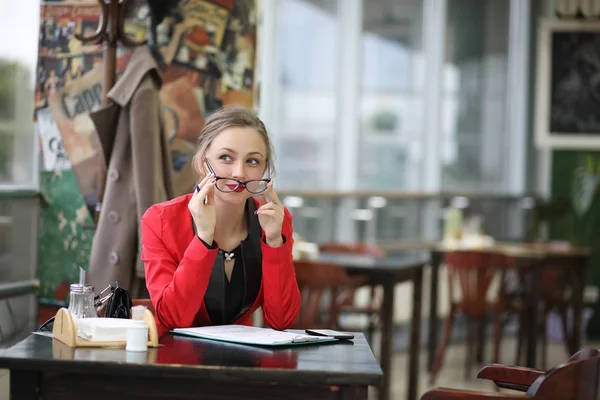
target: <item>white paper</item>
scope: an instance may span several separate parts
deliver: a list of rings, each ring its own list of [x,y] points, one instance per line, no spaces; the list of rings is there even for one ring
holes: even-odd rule
[[[268,328],[264,328],[241,325],[222,325],[220,326],[212,326],[189,328],[178,328],[173,330],[174,332],[187,335],[210,339],[237,343],[274,346],[277,345],[316,342],[322,342],[336,340],[331,338],[314,336],[283,331],[279,331]]]

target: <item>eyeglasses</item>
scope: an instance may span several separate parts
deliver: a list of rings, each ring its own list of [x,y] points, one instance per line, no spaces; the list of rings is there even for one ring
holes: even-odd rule
[[[245,189],[254,194],[259,194],[267,190],[267,184],[272,181],[270,178],[255,180],[242,181],[231,178],[225,178],[217,176],[207,159],[204,160],[211,174],[216,178],[215,187],[220,191],[225,193],[240,192]]]

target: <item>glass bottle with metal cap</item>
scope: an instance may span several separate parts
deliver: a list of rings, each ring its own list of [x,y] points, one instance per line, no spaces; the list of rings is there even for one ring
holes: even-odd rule
[[[94,287],[90,285],[85,285],[85,280],[86,274],[84,269],[80,267],[80,275],[79,283],[70,285],[70,297],[68,310],[75,319],[82,318],[90,318],[97,317],[94,305]]]
[[[70,298],[68,310],[74,318],[90,318],[97,317],[94,305],[94,288],[90,285],[72,284],[70,287]]]

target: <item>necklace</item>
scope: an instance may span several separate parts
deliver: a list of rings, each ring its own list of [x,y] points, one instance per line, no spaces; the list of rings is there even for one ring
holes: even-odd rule
[[[226,261],[230,261],[233,260],[235,255],[234,252],[229,253],[224,251],[223,252],[224,256]]]

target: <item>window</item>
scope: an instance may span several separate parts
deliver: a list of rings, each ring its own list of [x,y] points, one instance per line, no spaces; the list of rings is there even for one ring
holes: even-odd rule
[[[270,89],[261,100],[261,111],[273,133],[279,174],[277,187],[284,197],[293,189],[295,198],[290,203],[299,235],[317,240],[390,240],[422,236],[428,239],[439,238],[442,214],[440,201],[421,201],[418,205],[398,199],[376,207],[369,198],[359,199],[360,193],[411,192],[438,194],[443,191],[480,192],[484,194],[520,194],[524,191],[527,107],[527,81],[530,21],[528,0],[270,0],[274,14],[264,20],[275,43],[264,50],[262,61],[271,57],[278,60],[263,71],[261,81]],[[307,189],[326,192],[343,191],[344,195],[334,202],[297,193]]]
[[[274,92],[277,97],[273,104],[276,109],[274,113],[275,117],[270,127],[272,132],[278,160],[278,188],[289,189],[314,189],[333,190],[335,177],[336,118],[338,105],[337,97],[338,83],[337,79],[338,69],[337,57],[339,44],[337,6],[335,0],[308,1],[300,0],[276,0],[275,4],[276,16],[276,74],[270,79],[276,79]],[[264,57],[273,57],[271,53]]]
[[[374,0],[363,3],[362,62],[362,71],[359,104],[360,102],[360,150],[358,156],[358,185],[360,189],[393,190],[418,189],[418,181],[420,166],[419,152],[424,131],[423,116],[424,93],[423,88],[423,50],[421,44],[423,5],[421,0],[394,1],[390,0]]]
[[[506,189],[508,185],[508,164],[512,162],[507,132],[508,72],[509,3],[492,0],[447,0],[446,43],[443,65],[441,118],[442,152],[441,162],[442,174],[442,188],[447,189],[481,189],[489,191],[497,187]]]
[[[16,283],[32,285],[31,280],[37,276],[37,231],[39,223],[39,199],[35,194],[38,184],[38,172],[36,158],[37,139],[33,124],[34,108],[34,91],[37,56],[40,8],[40,0],[0,0],[0,51],[0,283]],[[0,347],[9,346],[36,328],[38,295],[28,294],[0,300]]]
[[[5,39],[0,42],[0,186],[11,184],[23,187],[37,187],[37,172],[35,160],[36,139],[33,121],[33,111],[35,76],[37,58],[40,6],[39,0],[26,0],[20,1],[0,0],[0,35]]]
[[[274,134],[280,176],[278,187],[285,189],[358,190],[428,190],[522,191],[522,180],[512,182],[516,165],[524,165],[525,132],[523,118],[515,115],[514,105],[526,106],[524,76],[523,49],[527,50],[528,2],[484,0],[283,0],[275,2],[274,33],[276,46],[262,58],[275,57],[274,73],[261,79],[274,81],[269,121]],[[349,181],[350,185],[339,185],[339,179]]]

